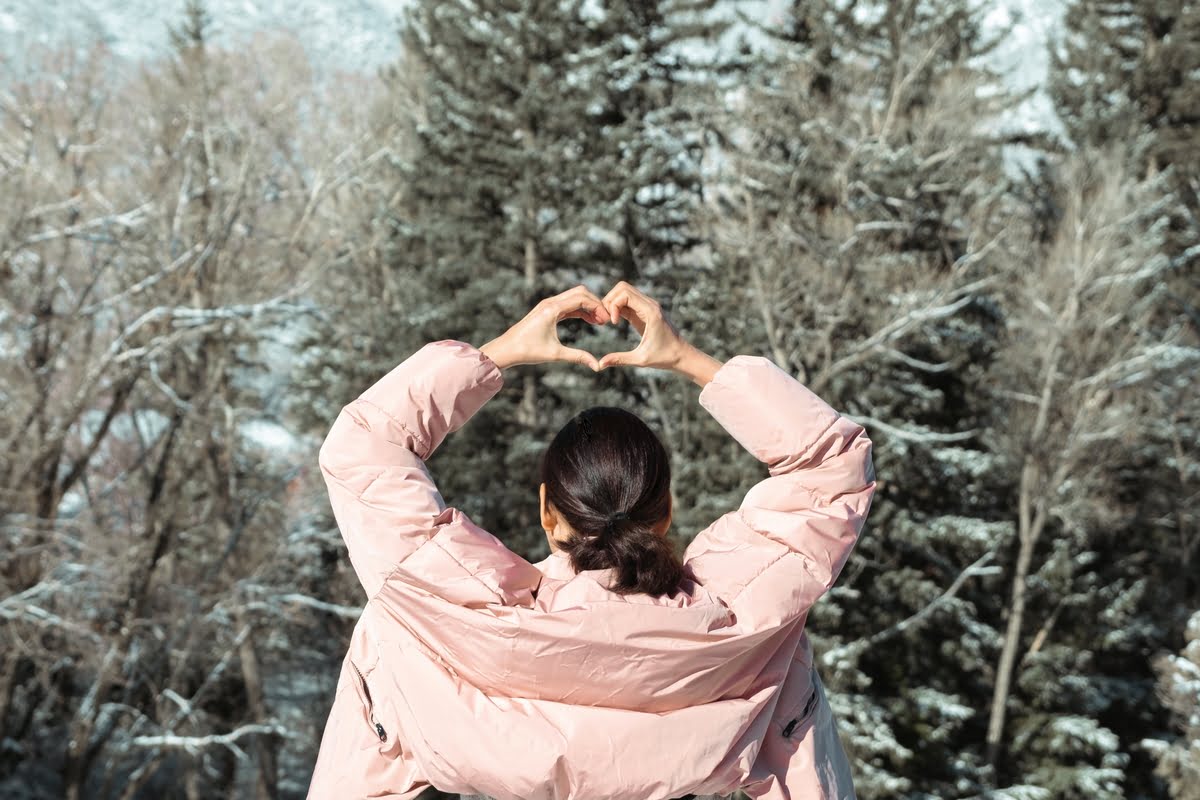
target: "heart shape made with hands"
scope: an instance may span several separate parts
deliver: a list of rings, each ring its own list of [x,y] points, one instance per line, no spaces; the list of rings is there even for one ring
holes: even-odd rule
[[[640,337],[637,345],[630,350],[608,352],[595,361],[594,369],[598,370],[617,365],[668,368],[675,362],[682,342],[678,332],[663,312],[660,304],[624,281],[619,281],[602,300],[580,285],[562,294],[572,302],[579,301],[579,306],[573,315],[595,324],[619,324],[622,319],[627,320]],[[577,351],[592,356],[587,351]]]
[[[524,318],[495,340],[484,346],[488,352],[502,358],[508,365],[564,361],[588,366],[595,371],[618,365],[669,368],[676,362],[683,342],[676,329],[662,312],[661,305],[626,282],[621,280],[602,299],[582,285],[542,300]],[[558,338],[557,325],[570,318],[579,318],[594,325],[617,324],[624,318],[639,335],[641,339],[633,349],[606,353],[598,358],[586,350],[564,346]]]

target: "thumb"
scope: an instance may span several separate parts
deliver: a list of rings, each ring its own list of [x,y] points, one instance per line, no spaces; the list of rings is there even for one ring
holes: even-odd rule
[[[596,358],[590,353],[584,350],[572,348],[564,348],[561,352],[559,359],[591,368],[593,371],[597,371],[601,368]]]
[[[614,366],[618,366],[630,363],[628,358],[631,354],[627,352],[606,353],[599,361],[599,365],[601,369]]]

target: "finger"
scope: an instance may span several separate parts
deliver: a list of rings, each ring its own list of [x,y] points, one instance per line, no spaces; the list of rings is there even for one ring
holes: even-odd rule
[[[613,320],[613,324],[617,324],[621,318],[628,319],[639,333],[644,333],[646,324],[652,317],[655,312],[655,303],[635,290],[624,289],[613,292],[606,307]]]
[[[559,353],[558,360],[569,362],[589,367],[594,371],[599,371],[600,367],[598,360],[590,353],[584,350],[573,348],[562,348]]]
[[[613,324],[615,325],[619,324],[623,316],[633,322],[632,310],[630,306],[630,293],[625,287],[618,287],[609,293],[604,302],[607,311]],[[623,308],[631,313],[622,314]]]
[[[586,300],[586,307],[594,309],[597,308],[603,309],[603,304],[600,298],[583,284],[580,284],[561,294],[563,298],[573,301],[578,300]]]
[[[622,294],[634,289],[634,288],[631,284],[624,280],[620,280],[607,292],[604,298],[606,302],[610,299],[618,294]]]
[[[623,282],[618,282],[618,284],[611,288],[602,299],[602,304],[605,308],[610,318],[610,320],[615,326],[619,321],[619,317],[614,311],[613,300],[623,289]]]
[[[636,351],[623,351],[608,353],[603,356],[598,360],[599,368],[602,369],[614,366],[637,366],[639,363],[639,356]]]
[[[557,320],[572,318],[580,318],[594,324],[600,324],[607,321],[607,311],[599,297],[584,286],[581,285],[547,299],[548,304],[555,310]]]
[[[606,324],[609,320],[608,312],[603,305],[598,304],[592,308],[582,305],[578,308],[565,312],[558,318],[558,321],[569,318],[579,318],[595,325]]]
[[[622,280],[617,283],[605,296],[602,301],[616,325],[619,320],[618,312],[620,308],[627,308],[636,313],[642,320],[646,319],[648,313],[652,312],[655,302],[642,292],[627,282]],[[633,320],[626,314],[627,319]]]

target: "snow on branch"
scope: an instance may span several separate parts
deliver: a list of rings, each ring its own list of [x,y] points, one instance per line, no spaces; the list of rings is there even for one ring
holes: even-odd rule
[[[280,603],[294,603],[330,613],[346,619],[356,620],[362,615],[362,608],[338,605],[297,593],[288,593],[273,598]],[[269,602],[253,602],[246,605],[248,609],[276,611],[277,607]]]
[[[942,593],[914,614],[863,639],[858,639],[828,650],[822,657],[824,663],[833,664],[847,656],[857,656],[886,640],[901,634],[925,621],[937,607],[953,598],[962,587],[968,578],[991,573],[986,564],[996,555],[996,549],[992,548],[968,565]]]
[[[67,587],[56,581],[43,581],[19,593],[0,600],[0,617],[12,620],[26,619],[44,627],[58,627],[97,642],[101,640],[100,636],[87,628],[31,603],[31,599],[59,590],[67,591]]]
[[[952,442],[969,440],[978,435],[979,429],[970,429],[965,431],[947,432],[940,432],[923,429],[902,428],[891,425],[873,417],[862,415],[854,415],[844,414],[842,415],[861,424],[882,430],[892,436],[909,441],[924,442]]]
[[[240,759],[244,760],[249,757],[235,744],[239,739],[254,735],[275,735],[287,738],[294,738],[294,734],[277,722],[267,724],[247,724],[227,733],[196,736],[183,736],[175,734],[144,735],[132,737],[128,742],[130,746],[161,748],[179,748],[193,754],[204,748],[217,745],[226,747]]]

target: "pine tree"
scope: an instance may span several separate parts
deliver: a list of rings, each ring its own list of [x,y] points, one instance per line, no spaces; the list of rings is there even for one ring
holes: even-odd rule
[[[1165,704],[1171,709],[1179,735],[1173,742],[1155,742],[1154,749],[1159,763],[1158,772],[1168,783],[1172,800],[1198,800],[1200,796],[1200,611],[1191,614],[1185,634],[1185,646],[1179,655],[1164,655],[1155,659],[1155,666],[1159,676],[1158,690]]]
[[[1119,153],[1083,153],[1067,161],[1054,179],[1062,215],[1052,240],[1013,265],[1002,295],[1008,333],[993,368],[994,449],[1018,479],[1013,496],[1019,543],[1007,598],[1004,642],[997,665],[988,730],[989,760],[998,765],[1001,779],[1031,783],[1050,790],[1056,798],[1121,797],[1144,782],[1126,773],[1152,714],[1144,652],[1155,649],[1174,624],[1171,598],[1183,584],[1170,575],[1177,552],[1167,527],[1157,522],[1129,480],[1162,424],[1159,415],[1145,410],[1170,395],[1200,358],[1180,328],[1162,338],[1149,334],[1166,296],[1158,288],[1172,261],[1163,251],[1164,224],[1174,199],[1161,176],[1140,181],[1130,176]]]
[[[1173,165],[1177,172],[1175,184],[1185,204],[1194,211],[1200,208],[1200,89],[1193,75],[1200,67],[1200,4],[1186,0],[1075,0],[1067,7],[1062,41],[1050,50],[1050,87],[1067,132],[1075,145],[1105,145],[1118,141],[1129,145],[1142,173],[1162,171]]]
[[[697,244],[688,222],[700,194],[697,98],[705,98],[706,65],[686,53],[688,40],[719,35],[725,24],[712,15],[713,1],[652,3],[416,3],[409,7],[401,33],[405,55],[382,75],[394,91],[390,111],[396,116],[389,179],[396,188],[382,217],[388,229],[381,275],[360,278],[381,289],[351,328],[365,355],[351,368],[314,362],[311,370],[334,368],[357,386],[429,341],[454,337],[480,346],[526,314],[540,299],[584,282],[600,296],[622,278],[669,302],[674,285],[671,268]],[[594,375],[581,366],[527,364],[508,372],[501,394],[435,455],[431,466],[449,503],[460,507],[519,552],[544,555],[546,544],[537,514],[537,460],[555,431],[573,414],[589,405],[610,404],[642,411],[670,439],[676,426],[657,402],[671,377],[638,375],[621,369]],[[634,347],[633,332],[597,331],[574,319],[558,328],[563,343],[601,353]]]
[[[1174,297],[1155,326],[1168,326],[1179,311],[1195,316],[1200,308],[1200,212],[1200,80],[1200,4],[1192,0],[1073,0],[1067,8],[1061,40],[1050,51],[1049,89],[1070,140],[1078,147],[1107,147],[1119,142],[1136,168],[1134,175],[1152,175],[1166,170],[1178,203],[1169,214],[1165,250],[1173,260],[1172,271],[1166,277]]]
[[[1195,453],[1200,446],[1194,387],[1183,374],[1163,379],[1140,400],[1132,416],[1141,422],[1139,436],[1110,459],[1114,497],[1136,504],[1136,513],[1099,533],[1094,530],[1084,551],[1093,555],[1055,606],[1066,603],[1059,626],[1079,631],[1078,647],[1090,655],[1072,677],[1094,713],[1106,715],[1120,738],[1119,749],[1134,756],[1126,773],[1129,787],[1153,785],[1148,760],[1136,757],[1142,741],[1166,724],[1166,710],[1153,692],[1153,675],[1145,657],[1175,639],[1186,623],[1183,609],[1196,606],[1200,584],[1195,566],[1200,537],[1188,534],[1194,529]],[[1080,150],[1114,150],[1122,154],[1131,177],[1164,178],[1156,184],[1170,195],[1152,231],[1168,264],[1147,292],[1157,303],[1137,334],[1147,342],[1175,342],[1175,347],[1159,366],[1169,367],[1200,352],[1200,271],[1195,268],[1200,259],[1200,144],[1198,83],[1192,77],[1200,65],[1200,6],[1193,2],[1160,2],[1076,0],[1068,6],[1061,43],[1051,49],[1050,90],[1070,141]]]
[[[718,259],[729,272],[730,307],[750,310],[719,331],[749,349],[768,354],[850,417],[864,422],[875,442],[879,486],[870,522],[840,583],[814,611],[808,625],[855,768],[860,798],[893,797],[906,793],[960,796],[987,788],[978,711],[997,631],[987,613],[997,582],[989,580],[1014,527],[996,508],[1004,467],[988,450],[981,411],[986,365],[993,356],[1002,321],[997,305],[986,296],[1013,217],[1029,218],[1014,179],[1004,174],[1001,147],[1011,137],[987,124],[1024,98],[1001,90],[1001,78],[979,63],[1005,33],[983,36],[980,12],[955,2],[796,3],[787,19],[761,27],[777,42],[725,129],[732,178],[719,188],[711,223]]]

